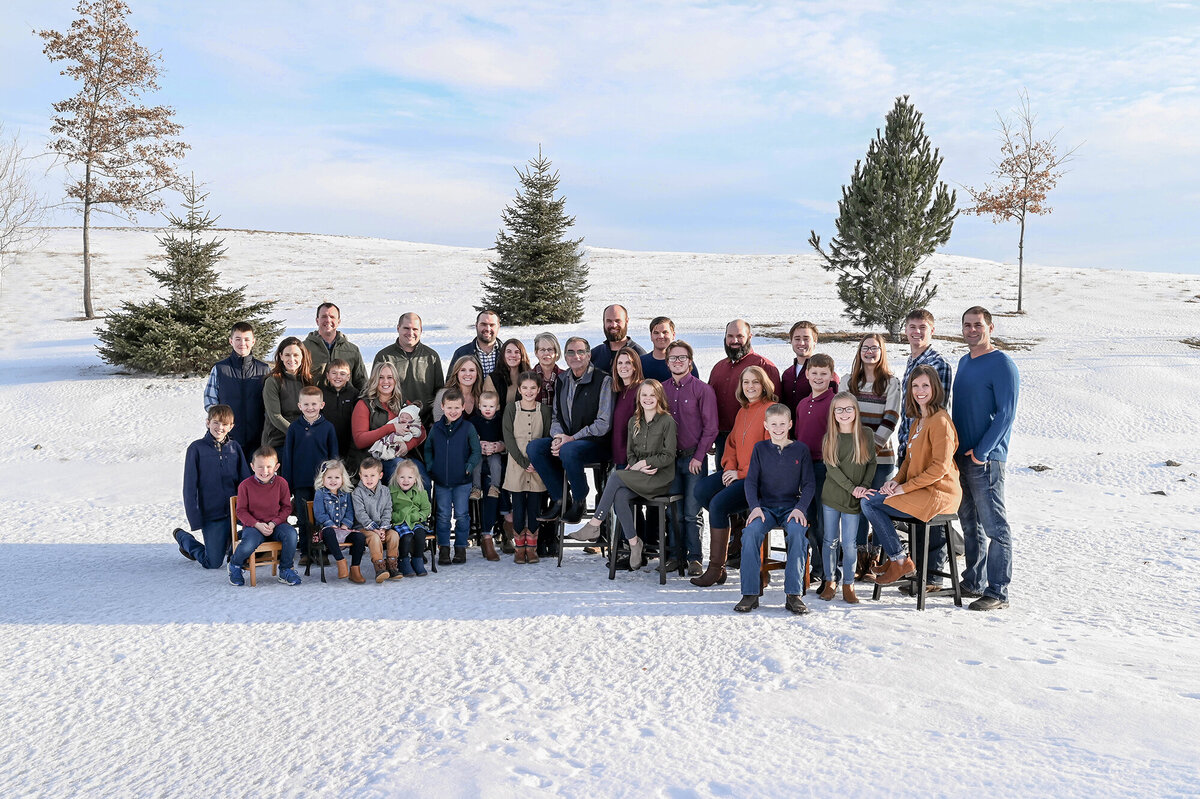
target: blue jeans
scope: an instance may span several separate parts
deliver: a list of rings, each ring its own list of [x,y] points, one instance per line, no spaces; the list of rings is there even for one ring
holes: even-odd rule
[[[435,485],[434,498],[437,512],[435,530],[439,546],[450,546],[451,513],[454,517],[454,542],[456,546],[466,547],[469,530],[469,499],[471,488],[470,482],[457,486]]]
[[[742,533],[742,546],[740,576],[741,593],[745,596],[759,596],[762,592],[760,577],[762,543],[771,529],[782,526],[784,531],[787,544],[784,587],[785,593],[789,595],[798,595],[802,593],[802,565],[807,553],[807,527],[797,522],[786,520],[793,510],[792,506],[772,508],[761,507],[765,519],[755,521],[745,526]]]
[[[870,488],[877,490],[895,474],[895,466],[891,464],[878,464],[877,468]],[[859,513],[859,524],[857,536],[857,547],[865,547],[868,543],[868,533],[870,526],[865,515]]]
[[[959,511],[959,516],[963,532],[966,563],[962,581],[964,586],[1001,600],[1007,601],[1008,586],[1011,580],[1012,553],[1011,532],[1006,518],[1004,498],[1004,462],[991,460],[982,465],[977,464],[969,457],[958,456],[956,460],[959,468],[963,495]]]
[[[205,543],[202,544],[189,534],[181,539],[183,547],[204,569],[216,569],[221,568],[230,545],[230,527],[228,518],[223,518],[218,520],[204,522],[201,528],[201,534]]]
[[[723,482],[723,472],[719,471],[698,480],[692,493],[696,502],[709,511],[709,528],[726,529],[730,527],[730,515],[748,509],[743,479],[734,480],[727,488]]]
[[[857,550],[856,539],[861,514],[843,512],[822,504],[823,536],[823,562],[825,574],[834,574],[836,566],[834,560],[835,551],[839,540],[839,527],[842,551],[841,556],[842,584],[853,584]]]
[[[902,560],[904,556],[892,519],[915,520],[915,517],[884,504],[887,497],[881,494],[875,494],[861,501],[862,514],[867,517],[874,531],[878,542],[890,560]],[[946,529],[942,526],[928,528],[930,557],[928,568],[930,572],[937,570],[944,570],[946,564],[945,541]],[[930,576],[929,584],[940,585],[943,578]],[[912,542],[915,552],[916,542]]]
[[[595,441],[581,440],[568,442],[561,447],[557,458],[551,454],[551,438],[540,438],[529,442],[525,453],[546,486],[552,501],[561,501],[563,473],[566,473],[573,501],[577,503],[586,501],[588,486],[584,467],[588,463],[606,462],[611,456],[611,448]]]
[[[683,514],[683,542],[676,542],[676,556],[686,555],[686,561],[700,561],[702,557],[700,534],[700,502],[695,495],[695,488],[707,474],[707,458],[702,458],[700,471],[697,475],[690,472],[689,465],[696,455],[685,455],[677,458],[675,465],[675,478],[669,492],[673,494],[682,494]],[[684,545],[686,552],[679,552],[680,544]]]
[[[280,569],[289,569],[293,567],[298,539],[298,534],[295,528],[285,522],[277,525],[270,537],[265,536],[255,527],[243,527],[241,531],[241,539],[231,558],[231,564],[244,568],[251,553],[264,541],[278,541],[282,546],[280,557]]]

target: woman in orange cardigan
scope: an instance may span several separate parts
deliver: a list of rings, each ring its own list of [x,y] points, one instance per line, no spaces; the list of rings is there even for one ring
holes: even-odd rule
[[[910,429],[907,454],[896,476],[862,501],[862,512],[871,524],[889,561],[886,569],[875,581],[880,584],[890,584],[915,572],[915,564],[911,557],[904,554],[892,519],[918,519],[926,522],[940,514],[956,511],[963,496],[954,457],[958,444],[958,436],[950,416],[944,408],[945,396],[941,380],[933,366],[920,365],[913,370],[905,397],[905,414],[918,420]],[[931,530],[931,557],[933,542]]]
[[[764,422],[766,410],[777,401],[774,385],[763,368],[751,365],[742,372],[736,396],[741,406],[726,442],[721,464],[722,471],[707,476],[697,483],[694,493],[700,505],[709,511],[710,545],[710,562],[705,574],[691,579],[692,584],[703,587],[724,583],[728,577],[725,569],[730,533],[730,514],[749,510],[744,485],[754,445],[758,442],[769,438]]]

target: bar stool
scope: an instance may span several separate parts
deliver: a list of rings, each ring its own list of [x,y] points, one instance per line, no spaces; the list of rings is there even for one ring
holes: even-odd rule
[[[565,538],[565,527],[564,514],[560,514],[556,522],[557,558],[557,565],[561,568],[564,547],[581,548],[596,546],[596,542],[579,542]],[[598,493],[602,493],[607,479],[607,462],[584,463],[584,470],[594,469],[593,475],[600,481],[597,487]],[[562,494],[565,508],[567,498],[571,496],[569,483],[564,470]],[[583,518],[595,512],[594,507],[589,509],[586,505],[587,500],[585,495],[585,508]],[[605,537],[602,533],[599,540],[602,549],[605,545]]]
[[[958,520],[958,513],[947,513],[936,516],[927,522],[917,519],[908,521],[910,527],[909,540],[909,549],[917,563],[917,572],[914,576],[900,579],[897,584],[906,583],[912,586],[913,592],[917,598],[917,610],[924,610],[926,602],[926,584],[929,576],[947,577],[951,580],[955,605],[962,608],[962,596],[956,558],[953,548],[953,542],[947,528],[945,542],[949,572],[929,571],[929,529],[935,527],[948,527],[950,522]],[[879,600],[883,586],[876,582],[873,593],[873,600]]]
[[[679,532],[679,507],[674,507],[683,501],[683,494],[665,494],[653,498],[635,497],[634,507],[658,508],[658,523],[659,543],[658,548],[659,564],[658,568],[660,585],[666,585],[666,553],[668,549],[667,520],[668,512],[671,518],[671,541],[677,541]],[[610,516],[608,549],[609,567],[609,580],[615,579],[619,545],[621,540],[620,525],[614,512]],[[681,558],[678,563],[678,573],[681,578],[686,574],[685,561]]]

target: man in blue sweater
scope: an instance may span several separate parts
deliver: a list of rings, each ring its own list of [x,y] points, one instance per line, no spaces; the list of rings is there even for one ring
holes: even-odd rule
[[[962,315],[962,331],[970,351],[960,360],[954,382],[955,399],[952,416],[960,440],[956,456],[963,492],[959,515],[963,530],[966,565],[962,581],[962,594],[979,598],[968,607],[979,612],[1008,607],[1008,586],[1011,580],[1011,536],[1004,505],[1004,470],[1019,393],[1019,375],[1013,360],[994,347],[990,339],[994,328],[990,311],[975,305]]]

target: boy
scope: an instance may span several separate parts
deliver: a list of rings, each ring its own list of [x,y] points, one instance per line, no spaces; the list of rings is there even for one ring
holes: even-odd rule
[[[253,357],[255,338],[253,326],[249,322],[241,321],[232,326],[229,340],[232,350],[231,355],[216,364],[210,372],[204,391],[204,405],[206,410],[218,404],[229,406],[233,411],[235,427],[233,435],[247,459],[260,443],[265,416],[263,401],[263,383],[270,370],[268,364]]]
[[[306,504],[312,501],[315,495],[314,481],[317,471],[325,460],[336,459],[339,451],[336,432],[332,424],[321,415],[324,402],[322,390],[315,386],[305,386],[299,392],[298,407],[302,415],[290,424],[286,434],[283,459],[280,473],[292,489],[294,501],[294,510],[305,545],[305,552],[310,555],[317,543],[313,541],[313,531],[308,523]]]
[[[425,451],[426,466],[434,486],[434,499],[437,504],[436,529],[439,547],[439,565],[466,563],[466,544],[469,527],[468,507],[473,471],[483,458],[479,437],[474,426],[463,419],[464,401],[462,393],[456,387],[444,391],[441,399],[442,417],[430,429]],[[480,537],[484,553],[487,560],[498,560],[491,533],[487,531]],[[452,512],[454,517],[455,546],[453,560],[450,556],[450,525]]]
[[[357,464],[348,460],[355,451],[351,431],[351,419],[354,408],[358,401],[360,392],[350,383],[351,365],[343,359],[338,358],[331,361],[327,367],[321,382],[324,404],[321,413],[333,426],[337,437],[339,457],[344,461],[350,475],[357,472]]]
[[[812,576],[823,580],[821,590],[825,588],[825,581],[832,581],[836,575],[824,575],[821,551],[823,536],[822,514],[819,504],[826,473],[822,457],[822,446],[827,428],[829,411],[835,392],[831,387],[834,377],[834,361],[828,354],[816,353],[808,357],[806,375],[811,393],[799,401],[796,407],[795,427],[796,439],[807,446],[812,458],[816,489],[811,506],[807,506],[806,513],[811,522],[809,528],[810,543],[812,554]]]
[[[787,539],[787,558],[785,572],[786,610],[799,615],[809,611],[801,600],[803,545],[811,516],[805,512],[817,495],[809,447],[801,441],[792,441],[787,437],[792,424],[790,408],[776,402],[765,411],[764,424],[771,440],[755,443],[744,486],[750,511],[742,535],[742,550],[740,576],[742,598],[735,606],[734,611],[746,613],[758,607],[762,586],[760,582],[761,550],[763,541],[773,527],[782,525]]]
[[[484,391],[480,397],[478,414],[472,416],[471,420],[480,439],[482,456],[472,473],[472,484],[471,499],[479,499],[483,496],[482,487],[482,475],[485,460],[489,477],[489,485],[487,496],[494,499],[499,498],[503,459],[502,455],[505,451],[503,436],[502,419],[498,416],[499,406],[499,395],[493,391]]]
[[[278,580],[289,585],[301,585],[301,579],[293,569],[298,536],[296,530],[286,522],[291,509],[290,491],[286,480],[276,474],[278,463],[277,452],[270,446],[261,446],[254,454],[252,463],[253,475],[242,481],[237,490],[237,520],[243,525],[241,539],[231,558],[229,568],[229,582],[235,586],[244,586],[243,569],[251,553],[265,540],[274,539],[282,545]]]
[[[175,529],[173,534],[182,555],[208,569],[217,569],[222,566],[230,545],[228,498],[237,494],[239,483],[251,475],[240,444],[228,435],[234,427],[234,413],[230,405],[214,404],[208,410],[206,435],[190,444],[186,453],[183,489],[185,510],[190,528],[200,530],[204,540],[202,545],[188,532],[180,528]]]
[[[382,483],[383,463],[373,456],[367,456],[359,466],[359,483],[352,492],[352,499],[356,526],[367,533],[366,540],[376,575],[376,582],[381,583],[388,579],[401,579],[403,575],[398,566],[399,546],[399,537],[392,525],[392,496],[389,488]],[[356,583],[364,583],[359,567],[351,566],[349,579]],[[384,561],[384,545],[386,545],[387,562]]]

